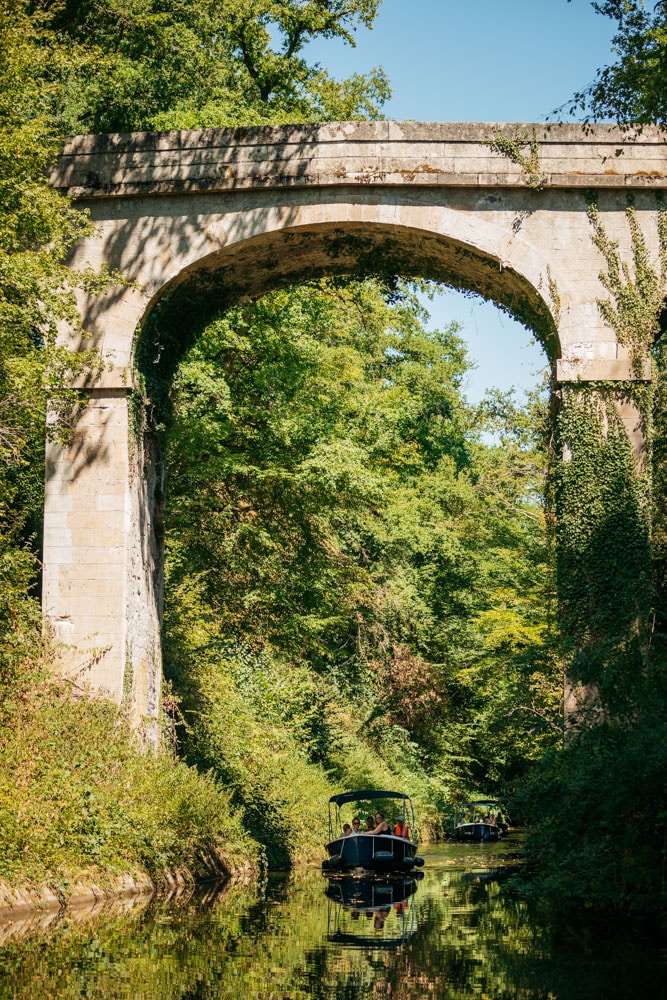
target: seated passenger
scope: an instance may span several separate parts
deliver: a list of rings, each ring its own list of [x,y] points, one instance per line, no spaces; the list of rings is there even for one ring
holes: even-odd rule
[[[374,819],[371,815],[366,818],[366,826],[365,833],[370,833],[374,832],[375,823]]]
[[[360,833],[360,818],[355,816],[352,821],[352,834],[356,834]]]
[[[394,836],[402,837],[409,840],[409,829],[404,816],[399,816],[394,827]]]
[[[379,812],[375,816],[375,827],[367,831],[375,835],[386,833],[389,833],[389,827],[383,814]]]
[[[351,835],[352,833],[352,829],[350,825],[351,824],[345,823],[343,826],[343,832],[342,836],[347,837]]]

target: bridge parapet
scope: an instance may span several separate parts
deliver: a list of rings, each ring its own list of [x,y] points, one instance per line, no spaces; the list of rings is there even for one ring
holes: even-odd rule
[[[51,178],[52,185],[78,199],[200,192],[219,192],[260,188],[383,185],[490,188],[527,186],[527,167],[507,154],[508,143],[525,161],[535,152],[533,184],[542,188],[648,188],[667,184],[667,146],[663,131],[649,127],[633,138],[615,126],[606,125],[379,122],[351,122],[314,125],[180,131],[75,137],[67,144]]]

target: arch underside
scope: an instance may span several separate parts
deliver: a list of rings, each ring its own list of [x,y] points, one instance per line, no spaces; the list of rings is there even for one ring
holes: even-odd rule
[[[207,323],[225,309],[243,301],[257,298],[271,290],[328,276],[427,278],[490,300],[534,332],[543,345],[551,361],[558,357],[558,339],[553,317],[542,296],[527,279],[493,255],[438,234],[400,226],[349,222],[280,229],[230,244],[193,265],[168,286],[150,310],[144,325],[137,352],[138,366],[146,372],[146,363],[150,358],[153,375],[156,355],[161,357],[166,369],[162,374],[169,379],[183,353]]]

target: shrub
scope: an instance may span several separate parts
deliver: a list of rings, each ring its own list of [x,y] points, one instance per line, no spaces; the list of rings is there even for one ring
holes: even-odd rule
[[[166,872],[177,869],[190,879],[258,862],[258,848],[244,832],[227,793],[212,775],[201,774],[178,759],[165,745],[155,755],[139,748],[120,709],[108,702],[74,699],[68,685],[46,680],[27,691],[0,732],[0,834],[4,848],[0,855],[0,876],[10,882],[50,883],[65,890],[71,880],[88,877],[103,881],[116,874],[145,872],[158,881]]]

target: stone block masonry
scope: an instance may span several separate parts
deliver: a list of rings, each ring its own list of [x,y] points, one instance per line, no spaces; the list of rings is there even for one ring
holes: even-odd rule
[[[155,442],[135,434],[130,413],[138,338],[159,303],[183,287],[223,304],[312,277],[385,268],[446,282],[490,298],[532,328],[543,343],[557,379],[563,382],[618,382],[619,390],[651,372],[635,364],[601,316],[596,301],[606,295],[598,277],[606,264],[592,241],[585,194],[594,189],[608,235],[618,242],[622,259],[631,265],[631,244],[625,213],[629,194],[653,259],[658,262],[657,192],[667,185],[667,149],[662,134],[649,128],[633,139],[611,126],[361,122],[317,125],[76,137],[67,144],[50,182],[89,210],[97,228],[74,251],[71,266],[119,269],[129,284],[78,297],[83,324],[105,359],[106,371],[78,384],[89,400],[68,447],[48,445],[44,555],[44,611],[62,648],[63,669],[82,685],[118,701],[128,698],[138,721],[157,716],[161,673],[159,635],[162,593],[162,458]],[[633,451],[641,462],[641,422],[624,397],[621,418],[632,433]],[[65,330],[62,338],[73,347],[91,347]],[[181,318],[184,337],[192,335],[186,311]]]

